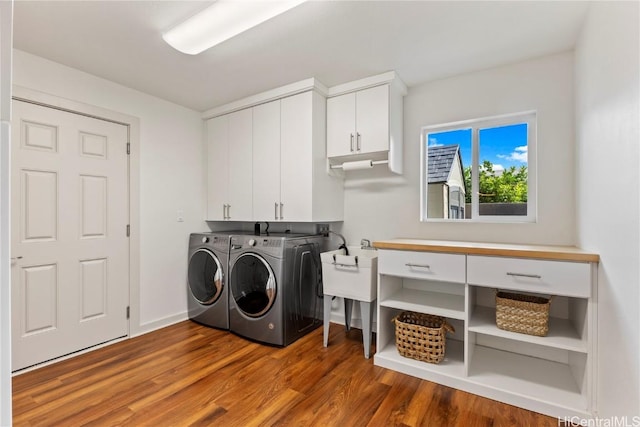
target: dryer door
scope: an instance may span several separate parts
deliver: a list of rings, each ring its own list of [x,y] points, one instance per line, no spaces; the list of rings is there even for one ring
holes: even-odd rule
[[[256,318],[262,316],[267,313],[272,306],[276,298],[276,280],[272,269],[266,260],[259,255],[252,253],[246,253],[239,256],[232,268],[229,281],[231,292],[239,311],[249,317]]]
[[[210,305],[216,302],[222,293],[223,287],[223,272],[221,264],[217,256],[207,249],[198,249],[191,257],[189,261],[188,272],[188,281],[190,290],[195,299],[202,304],[206,305]]]

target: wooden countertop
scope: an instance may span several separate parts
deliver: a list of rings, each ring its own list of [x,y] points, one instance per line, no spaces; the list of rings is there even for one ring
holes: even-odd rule
[[[488,243],[457,241],[429,240],[413,239],[394,239],[373,242],[373,246],[378,249],[387,249],[398,250],[455,253],[474,255],[485,255],[556,260],[583,262],[599,262],[599,254],[586,252],[579,248],[571,246],[553,246]]]

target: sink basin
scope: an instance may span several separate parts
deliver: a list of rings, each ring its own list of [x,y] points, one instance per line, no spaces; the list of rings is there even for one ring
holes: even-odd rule
[[[343,249],[321,253],[321,257],[323,276],[323,284],[324,294],[362,301],[370,302],[375,300],[377,296],[377,266],[378,254],[377,250],[362,249],[358,246],[348,247],[349,255],[346,255]]]

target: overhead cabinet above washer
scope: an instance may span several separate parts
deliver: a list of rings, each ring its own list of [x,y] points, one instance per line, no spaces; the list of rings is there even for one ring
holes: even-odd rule
[[[343,220],[343,178],[327,169],[325,139],[326,131],[326,99],[314,78],[236,102],[205,113],[207,136],[208,160],[208,204],[207,221],[277,221],[300,222],[339,221]]]
[[[247,109],[207,120],[208,166],[208,220],[220,220],[249,221],[253,220],[251,193],[252,189],[252,109]]]
[[[336,221],[343,219],[343,182],[339,177],[327,174],[324,139],[325,98],[313,90],[254,107],[254,128],[253,207],[255,220],[301,222]]]

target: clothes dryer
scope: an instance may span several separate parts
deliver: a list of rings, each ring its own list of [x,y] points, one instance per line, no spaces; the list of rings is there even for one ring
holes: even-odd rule
[[[320,254],[324,248],[325,237],[316,235],[271,234],[267,236],[231,236],[229,266],[229,326],[231,331],[244,337],[264,343],[281,346],[286,346],[322,324],[322,284]]]
[[[228,264],[230,233],[194,233],[190,235],[189,248],[188,275],[188,314],[190,319],[207,326],[228,330],[229,326],[228,313],[228,289],[226,281],[226,275]]]

